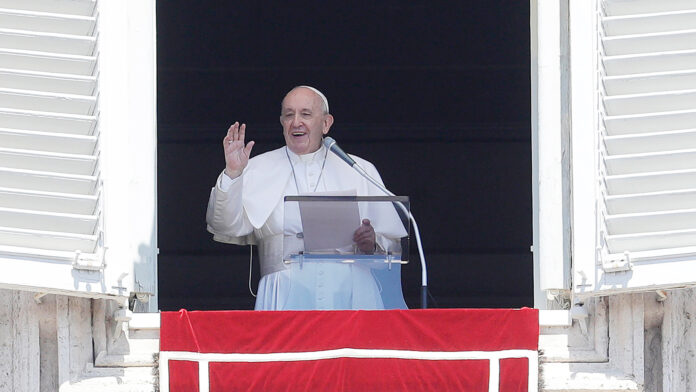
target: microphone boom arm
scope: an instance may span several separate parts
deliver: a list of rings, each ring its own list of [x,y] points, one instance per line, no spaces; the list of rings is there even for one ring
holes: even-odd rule
[[[421,308],[427,308],[427,268],[420,235],[417,223],[413,215],[400,201],[394,202],[404,213],[408,215],[409,219],[412,223],[417,244],[422,270],[421,302]],[[392,196],[397,196],[372,177],[355,161],[352,166],[355,170],[379,189],[386,194]],[[332,144],[336,144],[334,140]]]

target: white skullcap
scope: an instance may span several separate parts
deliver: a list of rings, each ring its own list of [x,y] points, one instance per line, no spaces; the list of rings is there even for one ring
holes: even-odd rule
[[[315,88],[310,86],[305,85],[301,85],[294,88],[305,88],[310,90],[317,94],[322,100],[323,102],[323,108],[324,112],[328,114],[329,112],[329,106],[328,101],[324,94],[322,92]]]

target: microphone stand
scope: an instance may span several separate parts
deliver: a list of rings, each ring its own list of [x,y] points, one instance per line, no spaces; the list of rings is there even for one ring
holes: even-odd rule
[[[412,223],[413,226],[420,258],[422,270],[421,303],[421,309],[427,309],[427,271],[426,262],[422,246],[421,239],[417,223],[414,217],[408,209],[402,203],[398,201],[394,203],[399,206],[403,213],[408,215],[409,219]],[[386,194],[392,196],[397,196],[390,191],[385,187],[373,178],[361,167],[354,161],[351,167]],[[332,145],[335,144],[335,140]]]

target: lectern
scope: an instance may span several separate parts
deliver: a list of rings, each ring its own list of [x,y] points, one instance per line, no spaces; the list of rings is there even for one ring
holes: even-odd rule
[[[409,205],[407,196],[359,196],[313,195],[309,196],[285,196],[283,260],[290,272],[290,289],[287,293],[287,297],[279,300],[279,310],[391,309],[406,309],[401,286],[401,265],[408,263],[409,251]],[[358,228],[369,223],[375,231],[375,245],[369,248],[361,247],[354,243],[353,235]]]

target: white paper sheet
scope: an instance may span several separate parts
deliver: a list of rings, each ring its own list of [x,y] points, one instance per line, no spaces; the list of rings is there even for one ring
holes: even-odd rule
[[[358,202],[332,201],[303,201],[298,203],[302,222],[305,252],[321,252],[344,253],[353,251],[353,234],[361,224]],[[348,191],[320,192],[312,193],[311,196],[356,196],[356,191]]]

